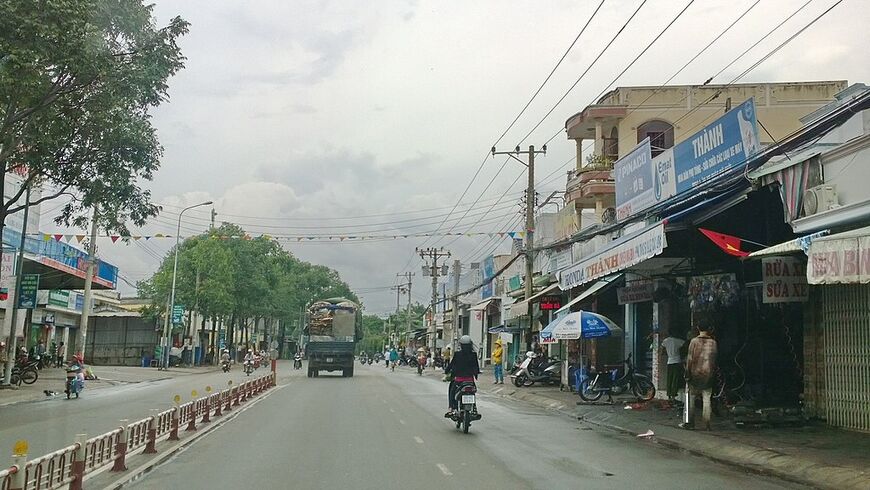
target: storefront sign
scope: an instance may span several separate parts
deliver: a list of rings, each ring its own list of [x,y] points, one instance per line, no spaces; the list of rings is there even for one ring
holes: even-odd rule
[[[662,222],[655,226],[621,241],[617,241],[608,249],[576,264],[560,272],[559,279],[560,289],[564,291],[591,281],[625,269],[660,254],[666,246],[664,223]]]
[[[32,309],[36,307],[37,301],[37,297],[39,286],[39,274],[23,274],[21,277],[20,286],[21,288],[18,294],[18,308],[25,309]]]
[[[174,305],[172,311],[172,321],[173,325],[180,325],[183,323],[184,307],[183,305]]]
[[[652,281],[642,281],[633,283],[625,287],[617,288],[617,297],[619,305],[631,304],[635,303],[648,302],[653,300],[654,288]]]
[[[653,172],[650,139],[646,138],[625,156],[614,163],[615,192],[617,219],[622,219],[631,215],[633,209],[643,209],[650,206],[653,189]]]
[[[809,284],[823,284],[870,283],[870,236],[849,237],[851,238],[829,239],[819,239],[812,242],[808,251],[807,279]]]
[[[762,259],[763,295],[763,303],[807,302],[809,291],[806,274],[806,264],[799,258],[790,256],[784,257],[766,257]]]
[[[485,299],[493,296],[494,294],[493,281],[491,280],[495,274],[494,256],[488,256],[483,263],[483,278],[484,284],[481,290],[481,299]]]
[[[13,286],[15,270],[15,255],[12,253],[3,253],[0,262],[0,308],[8,308],[8,299],[10,290]]]
[[[649,147],[642,142],[631,154],[616,162],[614,168],[617,218],[621,220],[683,192],[687,191],[743,163],[760,150],[754,100],[750,98],[679,144],[650,160],[643,156],[635,155],[635,151],[642,152]],[[648,162],[647,167],[642,166],[644,161]]]
[[[539,310],[543,311],[559,310],[562,306],[561,298],[558,296],[543,296],[539,298]]]

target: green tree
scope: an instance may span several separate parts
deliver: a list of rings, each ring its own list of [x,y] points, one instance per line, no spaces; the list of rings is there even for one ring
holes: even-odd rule
[[[159,210],[151,203],[150,194],[139,186],[142,179],[150,180],[158,167],[162,150],[150,120],[150,111],[167,98],[167,80],[183,67],[184,57],[175,41],[188,31],[188,23],[176,16],[165,27],[157,28],[153,18],[153,7],[137,0],[0,0],[0,189],[5,185],[6,172],[16,172],[24,178],[24,186],[0,203],[0,233],[6,216],[27,206],[68,194],[75,197],[59,211],[57,222],[84,227],[95,204],[100,206],[99,220],[105,229],[126,231],[126,221],[141,225]],[[44,194],[24,203],[25,187],[43,183]]]

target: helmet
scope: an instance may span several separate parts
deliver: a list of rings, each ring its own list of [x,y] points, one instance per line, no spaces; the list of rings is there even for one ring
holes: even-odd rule
[[[472,344],[472,340],[470,336],[468,335],[464,335],[460,337],[459,342],[462,345],[468,345]]]

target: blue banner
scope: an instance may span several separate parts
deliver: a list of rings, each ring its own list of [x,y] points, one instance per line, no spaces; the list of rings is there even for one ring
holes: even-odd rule
[[[760,150],[760,145],[758,137],[754,99],[750,98],[698,132],[674,147],[674,170],[676,177],[676,192],[679,194],[715,177],[744,162]]]
[[[495,271],[494,256],[489,256],[484,260],[483,267],[483,278],[484,284],[481,290],[481,299],[485,299],[494,296],[493,280],[487,283],[486,281],[494,277]]]
[[[614,165],[615,191],[617,218],[620,219],[632,215],[633,211],[648,207],[652,198],[653,186],[653,170],[651,152],[650,139],[646,138],[625,156],[617,161]]]

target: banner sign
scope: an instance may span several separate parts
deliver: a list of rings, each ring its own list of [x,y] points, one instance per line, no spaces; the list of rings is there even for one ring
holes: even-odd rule
[[[8,308],[8,300],[10,291],[14,285],[15,265],[15,254],[11,253],[2,253],[2,259],[0,259],[0,308]]]
[[[180,325],[183,323],[184,307],[183,305],[174,305],[172,311],[172,321],[173,325]]]
[[[812,242],[808,251],[809,262],[806,273],[809,284],[829,284],[870,283],[870,236],[859,236],[850,238],[830,239],[819,239]]]
[[[633,214],[632,209],[638,210],[646,208],[652,204],[653,182],[653,172],[650,139],[646,138],[625,156],[614,163],[615,192],[617,219],[622,219]]]
[[[614,165],[617,219],[621,220],[706,182],[745,162],[760,150],[754,100],[750,98],[685,140],[649,161],[643,153],[648,147],[646,140]],[[644,161],[649,162],[644,169]]]
[[[36,307],[37,301],[37,297],[39,286],[40,274],[22,274],[20,285],[21,289],[18,293],[18,308],[25,309],[32,309]]]
[[[493,256],[488,256],[483,263],[483,280],[485,282],[494,277],[495,273],[495,265]],[[494,292],[493,281],[490,281],[481,288],[481,299],[485,299],[493,296]]]
[[[809,289],[806,274],[806,265],[799,257],[787,256],[762,257],[763,297],[763,303],[807,302],[809,295]]]
[[[649,302],[653,300],[654,292],[654,285],[652,281],[639,281],[631,284],[625,287],[617,288],[617,297],[619,305],[631,304],[636,303]]]
[[[610,248],[591,257],[581,261],[560,272],[559,279],[560,289],[564,291],[572,288],[630,267],[661,253],[667,245],[665,236],[664,223],[660,222],[656,225],[641,232],[616,241]]]

